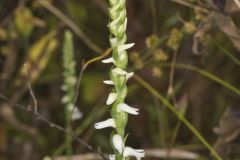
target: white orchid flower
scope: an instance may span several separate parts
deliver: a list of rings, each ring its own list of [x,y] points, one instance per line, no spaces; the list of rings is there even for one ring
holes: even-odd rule
[[[120,153],[122,153],[123,152],[124,144],[123,140],[121,136],[117,134],[115,134],[112,138],[112,142],[116,150]]]
[[[135,74],[132,72],[129,73],[119,68],[114,68],[112,71],[117,74],[120,75],[125,75],[127,80],[133,76]]]
[[[117,105],[117,110],[120,111],[135,115],[136,115],[140,114],[138,113],[139,109],[131,107],[128,105],[124,103],[121,103]]]
[[[111,63],[115,64],[115,61],[112,57],[107,59],[102,60],[102,63]]]
[[[120,75],[126,75],[129,74],[125,71],[119,68],[114,68],[112,71],[117,74]]]
[[[145,155],[145,154],[144,150],[140,149],[134,149],[130,147],[125,147],[124,149],[123,156],[126,157],[132,156],[136,157],[137,160],[141,160],[141,157],[142,159]]]
[[[113,118],[109,118],[111,119],[108,119],[104,121],[96,123],[94,126],[96,129],[101,129],[109,127],[116,128],[116,124],[114,119]]]
[[[106,103],[108,105],[112,105],[110,104],[114,103],[117,98],[118,94],[117,96],[117,93],[113,92],[111,92],[108,97]]]
[[[127,73],[126,78],[127,80],[131,78],[134,74],[134,72],[129,72],[131,73]]]
[[[82,112],[81,113],[77,107],[74,107],[73,111],[72,112],[71,119],[74,121],[82,118],[83,115]]]
[[[103,83],[109,85],[115,85],[115,83],[111,80],[104,80]]]
[[[74,106],[73,104],[69,104],[68,106],[67,104],[67,109],[68,111],[71,115],[71,119],[74,121],[82,118],[83,115],[81,111],[80,113],[80,109],[79,111],[78,107]]]
[[[135,43],[129,43],[131,44],[127,44],[119,45],[118,48],[118,52],[121,53],[121,52],[126,50],[129,49],[135,45]]]
[[[109,160],[115,160],[115,155],[109,155]]]

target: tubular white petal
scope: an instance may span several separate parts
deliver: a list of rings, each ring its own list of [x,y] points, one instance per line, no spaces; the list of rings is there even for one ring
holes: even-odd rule
[[[116,149],[117,149],[119,153],[122,153],[124,145],[124,144],[123,140],[121,136],[117,134],[115,134],[112,138],[112,142],[115,148]]]
[[[101,129],[109,127],[116,128],[115,120],[113,118],[109,118],[111,119],[108,119],[104,121],[96,123],[94,126],[96,129]]]
[[[113,81],[109,80],[104,80],[103,83],[109,85],[115,85],[115,83]]]
[[[129,43],[131,44],[127,44],[119,45],[118,50],[119,54],[120,53],[125,50],[129,49],[135,45],[135,43]]]
[[[126,78],[127,80],[131,78],[134,74],[134,72],[129,72],[131,73],[127,73]]]
[[[120,111],[126,112],[130,114],[136,115],[140,114],[136,111],[139,111],[139,109],[131,107],[124,103],[119,104],[117,106],[117,110]]]
[[[112,57],[107,59],[102,60],[103,63],[113,63],[114,65],[115,62],[113,58]]]
[[[145,155],[144,150],[136,150],[130,147],[126,147],[125,146],[124,151],[123,153],[124,157],[132,156],[136,157],[137,160],[141,160],[141,157],[142,159]]]
[[[109,160],[115,160],[115,155],[109,155]]]
[[[107,105],[111,105],[117,98],[117,93],[111,92],[113,93],[110,93],[106,102]]]
[[[112,71],[117,74],[122,75],[127,75],[127,72],[119,68],[114,68]]]

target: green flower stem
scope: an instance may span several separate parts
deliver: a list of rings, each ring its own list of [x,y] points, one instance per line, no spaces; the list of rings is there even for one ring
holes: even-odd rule
[[[109,0],[110,4],[109,15],[111,19],[111,21],[109,24],[109,29],[111,33],[110,37],[110,41],[113,52],[112,51],[112,56],[115,62],[115,67],[120,69],[125,70],[128,63],[128,59],[127,52],[124,50],[120,50],[121,46],[125,44],[127,39],[126,32],[127,19],[126,12],[126,0]],[[110,72],[111,81],[112,80],[115,84],[115,88],[112,90],[117,93],[117,98],[112,107],[112,111],[111,112],[116,124],[116,130],[117,134],[121,136],[124,140],[125,129],[128,119],[128,114],[125,112],[118,111],[118,107],[117,109],[118,104],[123,103],[127,94],[127,88],[126,83],[127,79],[125,75],[120,75],[113,72],[113,67]],[[117,151],[115,151],[116,160],[123,160],[125,159],[122,154]]]
[[[111,80],[105,80],[104,83],[110,85],[115,85],[108,97],[106,104],[108,105],[112,105],[111,114],[112,118],[106,120],[95,124],[95,128],[98,129],[109,127],[115,128],[110,137],[115,154],[109,156],[109,160],[124,160],[130,156],[135,156],[138,160],[145,156],[144,150],[140,149],[136,150],[132,148],[124,145],[127,137],[125,134],[125,128],[127,124],[128,120],[128,114],[139,115],[138,111],[139,109],[131,107],[125,104],[125,99],[127,95],[128,89],[126,84],[128,79],[132,77],[134,73],[127,73],[126,69],[128,62],[128,56],[126,50],[130,48],[134,45],[133,43],[129,44],[125,44],[127,39],[126,32],[127,23],[126,8],[126,0],[109,0],[110,3],[109,14],[111,20],[108,26],[110,31],[110,36],[109,38],[112,50],[112,57],[101,61],[104,63],[113,63],[114,65],[110,70],[110,76]]]

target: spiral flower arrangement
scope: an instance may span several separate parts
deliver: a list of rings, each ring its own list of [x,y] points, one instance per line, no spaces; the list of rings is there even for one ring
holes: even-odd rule
[[[126,4],[126,0],[109,0],[110,3],[109,14],[111,20],[108,26],[110,31],[110,43],[113,51],[112,53],[112,57],[101,61],[104,63],[110,63],[114,64],[110,71],[110,79],[103,82],[108,85],[113,85],[114,87],[108,97],[106,104],[112,106],[111,114],[112,118],[106,120],[95,124],[95,129],[100,129],[108,127],[115,128],[111,137],[111,143],[113,147],[115,154],[109,156],[109,160],[125,160],[126,157],[133,156],[140,160],[145,155],[144,150],[140,149],[134,149],[125,145],[127,137],[125,134],[125,128],[127,124],[128,120],[128,114],[137,115],[139,110],[130,106],[125,103],[125,97],[126,99],[128,89],[126,84],[129,78],[133,77],[133,72],[127,73],[126,69],[128,62],[128,56],[126,50],[132,47],[135,43],[126,44],[127,38],[126,32],[127,22]]]

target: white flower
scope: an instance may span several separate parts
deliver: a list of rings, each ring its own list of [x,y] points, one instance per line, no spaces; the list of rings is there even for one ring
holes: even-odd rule
[[[113,102],[114,104],[114,102],[117,98],[117,93],[113,92],[111,93],[110,93],[106,102],[107,105],[111,105]]]
[[[67,95],[65,95],[61,100],[62,103],[65,104],[70,101],[70,97]]]
[[[127,75],[127,72],[119,68],[114,68],[112,71],[117,74],[120,75]]]
[[[114,68],[112,71],[117,74],[120,75],[125,75],[127,80],[133,76],[135,74],[132,72],[129,73],[119,68]]]
[[[124,147],[124,143],[123,140],[121,136],[117,134],[115,134],[112,138],[112,142],[115,148],[116,149],[117,149],[119,153],[122,153]]]
[[[115,83],[111,80],[105,80],[102,82],[108,85],[115,85]]]
[[[129,43],[131,44],[127,44],[119,45],[118,48],[118,52],[121,53],[121,52],[126,50],[129,49],[135,45],[134,43]]]
[[[77,107],[74,107],[73,114],[72,112],[71,118],[73,121],[76,120],[81,119],[83,115],[82,112],[81,113]]]
[[[116,128],[115,120],[113,118],[109,118],[111,119],[108,119],[104,121],[96,123],[94,126],[96,129],[101,129],[109,127]]]
[[[115,155],[109,155],[109,160],[115,160]]]
[[[145,155],[145,154],[144,150],[140,149],[134,149],[130,147],[125,147],[124,149],[123,156],[125,157],[132,156],[136,157],[137,160],[141,160],[141,157],[142,159]]]
[[[71,118],[72,120],[76,120],[81,119],[83,114],[81,113],[77,107],[72,104],[68,104],[70,105],[67,105],[67,109],[70,114],[71,114]]]
[[[127,80],[131,78],[134,74],[134,72],[129,72],[131,73],[127,73],[126,78]]]
[[[116,47],[117,45],[117,41],[118,43],[117,38],[111,38],[110,41],[112,47]]]
[[[136,115],[140,114],[136,111],[139,111],[139,109],[131,107],[124,103],[121,103],[117,105],[117,110],[120,111],[126,112],[130,114]]]
[[[107,59],[102,60],[103,63],[111,63],[115,64],[115,61],[112,57]]]

